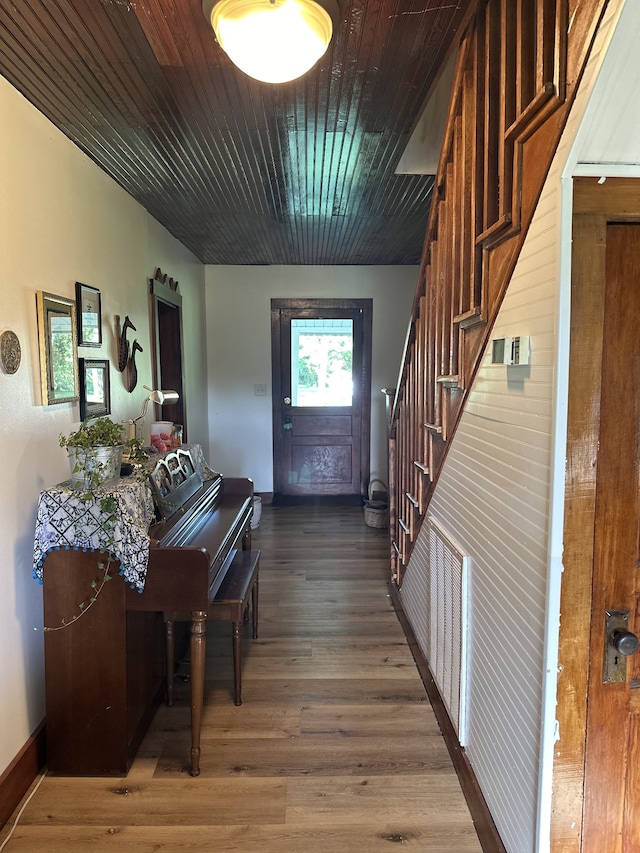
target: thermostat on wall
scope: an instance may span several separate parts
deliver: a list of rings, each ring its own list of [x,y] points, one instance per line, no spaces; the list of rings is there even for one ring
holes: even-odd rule
[[[506,337],[492,340],[492,358],[491,360],[493,364],[517,365],[528,365],[530,362],[530,336],[520,336],[516,337]]]

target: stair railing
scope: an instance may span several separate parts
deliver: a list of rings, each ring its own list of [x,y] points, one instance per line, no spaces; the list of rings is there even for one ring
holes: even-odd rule
[[[445,135],[436,180],[407,341],[390,420],[389,462],[392,581],[399,587],[473,379],[478,368],[563,129],[596,27],[607,0],[481,0],[460,42]]]

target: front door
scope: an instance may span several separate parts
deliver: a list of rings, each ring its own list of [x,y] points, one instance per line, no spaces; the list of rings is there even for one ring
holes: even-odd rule
[[[324,299],[312,300],[273,299],[272,306],[273,417],[274,441],[274,491],[276,495],[296,496],[364,495],[369,471],[369,458],[371,331],[371,300]]]
[[[640,546],[639,542],[640,484],[640,224],[609,224],[606,229],[605,285],[599,442],[597,460],[592,596],[591,659],[588,696],[583,841],[582,853],[637,853],[640,849],[640,654],[635,653],[640,627]]]

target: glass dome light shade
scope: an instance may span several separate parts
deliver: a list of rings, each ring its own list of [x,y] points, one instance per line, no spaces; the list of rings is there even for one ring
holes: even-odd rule
[[[333,27],[331,15],[323,6],[313,0],[220,0],[211,8],[210,19],[219,44],[237,67],[253,78],[270,83],[281,83],[295,79],[308,71],[326,51],[332,36]]]

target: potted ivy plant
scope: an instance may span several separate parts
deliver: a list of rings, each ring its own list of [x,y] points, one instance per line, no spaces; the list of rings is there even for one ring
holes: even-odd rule
[[[67,449],[71,472],[71,484],[72,488],[89,490],[108,487],[114,484],[119,477],[125,443],[123,426],[107,416],[103,416],[95,419],[85,419],[77,430],[66,436],[60,434],[59,445]]]
[[[64,617],[57,626],[44,626],[44,631],[57,631],[69,627],[95,604],[104,586],[112,577],[110,571],[113,560],[114,530],[119,521],[118,503],[114,494],[95,494],[95,489],[108,487],[117,481],[120,474],[123,452],[126,446],[131,468],[137,471],[139,477],[147,479],[145,464],[147,457],[138,439],[124,440],[124,427],[105,416],[94,419],[85,419],[76,431],[66,436],[60,434],[59,445],[67,449],[71,471],[71,488],[78,490],[78,499],[98,506],[101,514],[100,526],[105,539],[104,546],[100,548],[97,565],[101,575],[93,580],[86,598],[78,604],[75,612]]]

